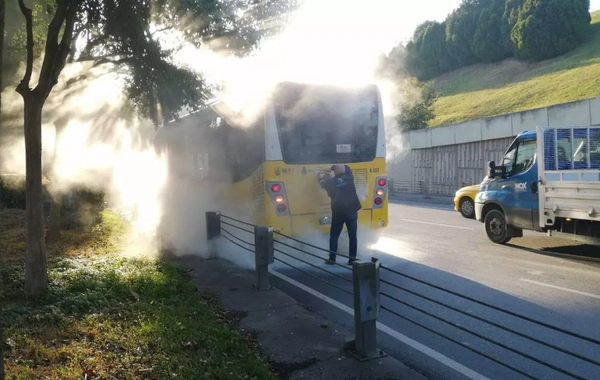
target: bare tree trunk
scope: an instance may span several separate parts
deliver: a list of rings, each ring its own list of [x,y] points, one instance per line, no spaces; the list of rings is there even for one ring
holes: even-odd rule
[[[55,129],[54,155],[51,173],[51,180],[52,184],[51,197],[51,204],[48,229],[46,237],[48,241],[58,241],[60,237],[62,221],[61,218],[61,213],[63,202],[63,193],[58,188],[57,162],[58,150],[58,142],[68,122],[68,118],[62,117],[54,121]]]
[[[5,0],[0,0],[0,130],[1,132],[2,114],[2,108],[1,95],[3,87],[3,65],[4,43],[5,17]],[[3,306],[4,305],[0,304],[0,380],[5,380],[4,367],[4,347],[3,320],[2,316],[3,310]],[[0,277],[0,301],[2,298],[2,290],[3,288],[1,275]],[[0,210],[2,206],[0,203]]]
[[[47,263],[44,234],[43,200],[42,189],[42,156],[41,131],[43,103],[33,96],[24,97],[25,108],[24,113],[24,127],[26,158],[26,197],[27,219],[25,269],[25,292],[27,296],[34,297],[45,293],[47,288]]]
[[[44,58],[40,72],[38,83],[34,89],[29,88],[33,71],[33,19],[31,9],[26,6],[23,0],[18,0],[19,7],[26,21],[27,43],[26,42],[27,56],[26,66],[24,77],[15,90],[22,96],[24,103],[24,127],[26,158],[26,191],[27,221],[25,267],[25,292],[27,297],[34,297],[42,295],[46,292],[48,279],[43,217],[42,180],[42,139],[41,130],[43,105],[56,83],[69,55],[73,34],[73,29],[77,14],[77,10],[81,0],[65,0],[57,2],[54,16],[48,27]]]

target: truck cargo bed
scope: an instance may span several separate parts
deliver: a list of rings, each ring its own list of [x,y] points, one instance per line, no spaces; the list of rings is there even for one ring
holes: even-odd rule
[[[552,227],[558,217],[600,222],[600,128],[596,127],[554,128],[537,128],[537,153],[538,159],[540,226]]]

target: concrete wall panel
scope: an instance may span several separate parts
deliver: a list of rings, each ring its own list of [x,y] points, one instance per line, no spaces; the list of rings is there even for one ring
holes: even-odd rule
[[[559,105],[548,108],[549,126],[591,126],[590,113],[590,100],[585,100],[583,101],[573,102]]]
[[[513,132],[513,136],[515,136],[522,132],[535,129],[536,126],[548,126],[548,108],[542,108],[513,114],[511,116],[512,120]]]
[[[452,127],[442,127],[438,128],[431,128],[431,138],[432,146],[437,146],[452,145],[456,143],[455,138],[455,129]]]
[[[431,133],[432,129],[422,129],[424,130],[409,131],[409,137],[410,145],[412,149],[419,149],[432,147],[431,138]]]
[[[600,97],[596,98],[592,99],[591,98],[590,103],[591,125],[598,126],[600,126]]]
[[[455,143],[459,144],[473,142],[482,140],[481,128],[482,120],[475,120],[462,123],[447,127],[448,128],[453,128],[455,135]],[[439,127],[442,128],[447,128],[445,127]]]
[[[513,131],[512,123],[512,119],[511,115],[496,116],[498,117],[488,118],[483,120],[481,130],[482,140],[486,140],[502,138],[512,136]]]

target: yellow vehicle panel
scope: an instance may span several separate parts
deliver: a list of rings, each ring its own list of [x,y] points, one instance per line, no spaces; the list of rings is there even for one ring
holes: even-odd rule
[[[233,209],[236,215],[240,215],[244,220],[257,225],[267,225],[284,234],[294,236],[313,233],[329,233],[330,225],[321,225],[319,221],[324,217],[331,217],[330,199],[326,191],[319,186],[317,178],[320,171],[330,172],[331,164],[323,165],[287,165],[281,161],[270,161],[264,163],[251,177],[230,185],[228,192],[229,207]],[[386,176],[385,169],[385,159],[377,159],[370,163],[348,164],[354,173],[356,187],[362,207],[358,214],[358,225],[370,228],[379,228],[386,227],[388,222],[388,192],[383,198],[383,202],[380,208],[373,208],[373,201],[377,176]],[[283,183],[287,205],[290,213],[286,216],[278,216],[267,189],[274,182]]]
[[[472,186],[467,186],[462,188],[457,191],[455,195],[454,202],[455,210],[459,212],[459,204],[461,199],[466,196],[470,198],[474,203],[475,199],[475,198],[479,191],[480,187],[480,185],[470,185]]]
[[[275,229],[283,233],[295,235],[316,231],[325,233],[329,232],[330,225],[321,225],[319,221],[321,217],[331,216],[331,202],[326,191],[321,188],[318,183],[318,173],[322,171],[330,172],[331,164],[317,165],[287,165],[281,161],[271,161],[265,163],[265,183],[279,182],[284,184],[291,217],[278,217],[274,209],[270,205],[270,201],[267,194],[265,199],[267,220]],[[384,158],[377,158],[373,162],[349,164],[354,174],[356,187],[362,207],[359,213],[358,224],[372,228],[381,228],[387,226],[388,204],[388,193],[385,194],[381,208],[373,209],[373,201],[377,177],[386,176],[386,163]]]

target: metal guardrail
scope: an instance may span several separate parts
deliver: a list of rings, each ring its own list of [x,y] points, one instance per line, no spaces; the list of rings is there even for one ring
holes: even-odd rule
[[[464,342],[453,338],[426,325],[423,321],[411,318],[393,309],[399,305],[409,308],[459,330],[554,371],[574,379],[587,380],[587,378],[562,367],[560,363],[551,363],[524,351],[521,347],[514,347],[467,328],[460,324],[427,310],[419,304],[411,303],[401,297],[390,294],[389,289],[394,289],[468,317],[487,325],[535,343],[590,365],[596,366],[600,374],[600,361],[569,349],[533,336],[524,331],[509,327],[471,312],[410,289],[402,285],[409,280],[469,302],[534,325],[595,346],[596,352],[600,352],[600,340],[562,328],[457,292],[383,265],[380,260],[373,258],[369,261],[355,260],[351,267],[335,263],[351,272],[351,278],[330,271],[301,258],[292,255],[285,249],[291,249],[306,255],[324,260],[326,258],[282,241],[284,238],[328,255],[330,251],[326,249],[274,231],[271,227],[260,227],[247,222],[214,212],[206,214],[208,239],[212,241],[221,238],[255,255],[255,287],[257,291],[267,291],[271,288],[268,267],[276,261],[351,296],[354,313],[354,340],[346,348],[352,351],[355,357],[361,361],[375,359],[385,355],[377,346],[376,324],[382,310],[438,336],[529,379],[540,379],[523,369],[493,356]],[[290,259],[307,265],[334,278],[341,280],[341,284],[352,284],[351,289],[327,280],[314,273],[310,273],[292,264]],[[242,231],[254,236],[254,244],[235,235],[232,230]],[[380,275],[382,271],[403,281],[393,281],[382,279]],[[335,253],[340,257],[350,258],[342,254]],[[382,295],[386,303],[381,302]]]

